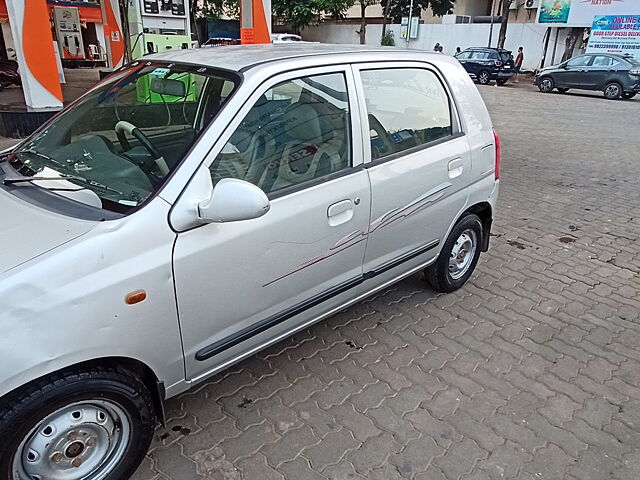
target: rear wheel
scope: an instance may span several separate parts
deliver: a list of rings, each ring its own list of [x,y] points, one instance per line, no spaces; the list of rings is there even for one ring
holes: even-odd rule
[[[496,81],[497,85],[502,86],[506,84],[508,80],[509,79],[499,79],[497,80]]]
[[[463,286],[473,273],[481,251],[482,223],[479,217],[474,214],[469,214],[461,218],[451,231],[435,263],[428,267],[425,271],[426,279],[435,290],[442,292],[452,292]]]
[[[546,93],[551,93],[555,86],[555,84],[552,78],[550,77],[544,77],[539,80],[538,87],[541,92]]]
[[[479,72],[477,78],[479,83],[483,85],[487,85],[490,81],[491,80],[490,75],[488,71],[483,70]]]
[[[605,86],[603,93],[606,98],[610,100],[615,100],[619,99],[622,95],[623,91],[621,85],[616,82],[611,82]]]
[[[151,395],[141,381],[127,372],[111,369],[92,368],[74,370],[54,375],[39,381],[3,402],[0,408],[0,438],[4,439],[0,451],[0,478],[10,480],[121,480],[130,477],[144,457],[151,441],[155,424],[155,412]]]
[[[623,92],[622,94],[622,98],[627,99],[631,99],[635,97],[636,95],[636,93],[634,92]]]
[[[557,88],[558,92],[562,94],[564,94],[568,92],[569,90],[569,88]]]

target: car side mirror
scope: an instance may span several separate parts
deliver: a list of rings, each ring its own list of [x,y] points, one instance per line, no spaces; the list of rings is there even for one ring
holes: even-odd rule
[[[200,219],[209,223],[233,222],[258,218],[267,213],[270,208],[270,203],[265,193],[258,187],[246,181],[230,178],[226,178],[219,181],[214,187],[210,199],[198,203],[198,214]]]

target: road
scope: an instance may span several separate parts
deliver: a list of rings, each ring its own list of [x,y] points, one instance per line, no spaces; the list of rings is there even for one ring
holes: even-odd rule
[[[437,296],[417,275],[229,369],[193,391],[168,402],[168,426],[159,429],[147,458],[135,476],[135,480],[248,479],[432,479],[640,479],[640,187],[640,101],[607,101],[597,95],[542,95],[528,86],[498,88],[480,87],[503,142],[502,187],[490,251],[482,258],[471,281],[460,292]]]

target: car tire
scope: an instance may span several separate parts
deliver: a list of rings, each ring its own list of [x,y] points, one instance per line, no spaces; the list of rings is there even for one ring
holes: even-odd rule
[[[636,92],[623,92],[622,94],[622,98],[625,99],[631,99],[635,97],[636,96]]]
[[[605,87],[603,91],[605,98],[611,100],[616,100],[621,98],[623,90],[620,84],[616,82],[609,82]]]
[[[473,273],[481,251],[481,242],[483,229],[481,219],[476,214],[469,214],[464,216],[456,223],[444,244],[435,263],[425,269],[425,277],[429,284],[437,291],[447,293],[452,292],[463,286]]]
[[[562,94],[564,94],[568,92],[569,90],[569,88],[557,88],[557,91]]]
[[[478,83],[485,85],[489,84],[491,80],[491,77],[489,72],[485,70],[481,70],[477,75]]]
[[[508,79],[499,79],[497,80],[496,81],[497,85],[502,86],[503,86],[507,83]]]
[[[538,86],[539,90],[543,93],[551,93],[555,87],[555,83],[553,79],[548,76],[546,76],[541,78],[538,82]]]
[[[141,380],[126,371],[109,368],[84,368],[54,374],[30,384],[2,401],[0,405],[0,436],[3,440],[0,450],[0,477],[4,480],[48,480],[62,478],[73,480],[122,480],[130,477],[143,459],[152,440],[156,419],[154,403],[150,393]]]

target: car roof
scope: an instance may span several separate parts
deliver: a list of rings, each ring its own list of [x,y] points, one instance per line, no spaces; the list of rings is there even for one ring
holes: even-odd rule
[[[142,60],[160,60],[170,62],[184,63],[237,71],[243,71],[255,66],[283,60],[301,58],[312,56],[325,56],[325,60],[319,63],[328,63],[330,56],[352,56],[354,61],[364,61],[380,59],[390,60],[407,59],[416,59],[443,60],[443,55],[439,53],[416,50],[400,50],[394,47],[334,44],[305,43],[291,42],[292,43],[252,45],[226,46],[214,48],[201,48],[177,50],[144,56]]]

